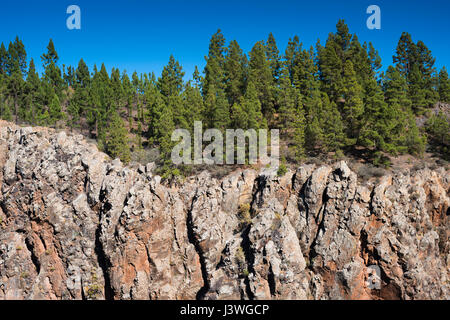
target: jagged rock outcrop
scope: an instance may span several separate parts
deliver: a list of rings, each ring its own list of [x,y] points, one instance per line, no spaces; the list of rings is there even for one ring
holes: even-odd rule
[[[361,183],[344,161],[332,166],[305,165],[279,178],[274,171],[239,170],[218,181],[206,172],[187,179],[182,183],[168,186],[152,173],[152,166],[124,166],[117,160],[112,161],[81,137],[43,128],[21,128],[2,121],[0,131],[0,299],[450,299],[450,274],[449,209],[450,173],[444,169],[397,172],[374,183]],[[379,270],[379,274],[372,278],[373,270]]]

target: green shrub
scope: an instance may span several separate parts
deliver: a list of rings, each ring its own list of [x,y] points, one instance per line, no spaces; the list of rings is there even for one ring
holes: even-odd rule
[[[277,172],[277,176],[280,177],[284,176],[287,172],[287,168],[285,164],[283,162],[279,167]]]
[[[241,230],[251,224],[252,220],[251,214],[250,211],[250,204],[246,203],[245,204],[241,204],[238,209],[238,214],[240,225]]]
[[[88,300],[93,300],[97,298],[97,296],[101,294],[102,293],[102,289],[101,285],[97,284],[91,284],[93,285],[89,286],[86,292],[86,296]]]

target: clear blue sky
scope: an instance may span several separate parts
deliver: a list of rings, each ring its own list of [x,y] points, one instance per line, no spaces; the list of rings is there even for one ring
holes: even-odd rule
[[[437,58],[436,67],[450,66],[450,50],[449,31],[450,1],[446,0],[318,0],[312,1],[290,0],[171,0],[131,0],[125,1],[43,0],[39,1],[2,1],[0,8],[0,42],[7,44],[17,35],[24,41],[29,57],[34,57],[36,64],[41,65],[40,56],[46,49],[49,38],[53,39],[62,64],[76,66],[80,58],[84,58],[92,71],[92,65],[104,62],[109,72],[113,66],[131,73],[135,70],[140,73],[153,71],[159,76],[171,53],[180,61],[189,79],[196,64],[203,71],[210,37],[220,27],[227,41],[235,39],[247,53],[255,42],[267,39],[268,32],[273,32],[281,52],[285,49],[288,39],[297,34],[306,47],[314,45],[319,37],[324,45],[328,32],[334,32],[338,18],[346,19],[352,33],[357,33],[360,41],[371,41],[382,57],[384,67],[392,63],[392,56],[402,31],[411,33],[415,41],[423,40]],[[71,31],[66,28],[66,7],[74,3],[82,9],[82,30]],[[371,3],[381,7],[382,30],[369,30],[366,26],[366,9]]]

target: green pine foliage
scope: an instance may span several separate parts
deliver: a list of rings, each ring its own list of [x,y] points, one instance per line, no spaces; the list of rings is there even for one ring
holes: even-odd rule
[[[260,41],[255,44],[250,53],[249,68],[249,74],[248,81],[254,84],[258,94],[258,97],[261,103],[263,113],[269,121],[274,113],[274,101],[275,99],[274,94],[275,90],[270,64],[266,57],[266,47],[264,41]]]
[[[56,94],[54,94],[51,100],[48,110],[49,116],[49,120],[48,125],[52,126],[56,126],[59,120],[63,119],[64,115],[62,111],[60,100]]]
[[[109,123],[105,131],[104,140],[103,144],[105,147],[105,151],[113,158],[119,158],[122,162],[127,163],[130,161],[131,157],[129,145],[128,132],[124,125],[123,120],[118,114],[117,112],[113,112]]]
[[[426,129],[428,133],[431,140],[433,140],[435,149],[442,154],[442,155],[446,160],[450,160],[450,121],[448,117],[444,115],[444,113],[440,112],[432,116],[428,121],[426,125]]]
[[[279,128],[290,128],[282,131],[283,137],[287,142],[289,146],[289,150],[291,154],[290,158],[294,160],[299,161],[305,157],[305,115],[303,103],[303,98],[299,90],[292,86],[289,78],[288,69],[283,67],[281,78],[280,76],[280,93],[278,97],[279,113]]]
[[[218,90],[224,89],[225,69],[225,56],[227,49],[225,46],[225,39],[220,29],[212,36],[210,41],[209,48],[208,56],[206,58],[206,65],[204,71],[205,76],[202,80],[202,92],[204,97],[208,97],[209,90],[217,91]]]
[[[183,127],[193,133],[195,121],[202,121],[204,130],[215,127],[225,133],[225,129],[280,129],[281,145],[287,149],[280,152],[290,161],[299,162],[310,156],[324,155],[336,158],[361,152],[378,165],[387,165],[390,157],[405,153],[420,156],[427,150],[434,151],[446,159],[449,148],[449,122],[447,113],[434,114],[430,109],[438,102],[450,103],[450,83],[446,67],[436,72],[434,56],[423,41],[414,42],[411,35],[405,32],[400,37],[391,66],[387,66],[382,73],[380,55],[371,43],[361,43],[357,35],[352,34],[343,20],[339,20],[335,31],[330,33],[323,46],[319,40],[315,48],[304,49],[299,37],[295,36],[288,41],[285,51],[281,55],[274,35],[270,33],[266,41],[257,41],[249,52],[245,52],[236,40],[227,42],[220,29],[211,37],[203,74],[196,67],[191,79],[186,82],[182,64],[171,55],[159,78],[153,73],[137,74],[114,68],[107,70],[104,64],[91,70],[82,58],[76,67],[62,65],[54,43],[50,39],[45,53],[40,57],[44,68],[42,74],[37,73],[34,59],[28,60],[24,44],[17,36],[9,45],[0,44],[0,119],[26,124],[63,127],[80,132],[98,141],[99,147],[112,156],[127,162],[131,159],[130,147],[140,152],[147,148],[158,148],[160,156],[161,172],[165,177],[175,177],[183,170],[170,164],[170,156],[174,143],[171,139],[172,130]],[[424,128],[417,116],[429,118]]]
[[[237,41],[234,40],[229,43],[228,52],[225,58],[224,67],[226,92],[230,105],[232,105],[238,102],[240,98],[244,95],[246,86],[247,74],[247,58],[244,54]]]
[[[326,93],[321,93],[322,111],[322,117],[321,130],[323,142],[326,151],[331,152],[340,153],[342,149],[346,146],[346,140],[344,123],[342,121],[341,115],[338,110],[336,103],[330,101]]]
[[[438,83],[438,90],[440,101],[443,102],[450,103],[450,81],[448,75],[448,73],[445,67],[443,67],[439,74]]]
[[[353,64],[350,60],[347,60],[344,66],[344,71],[342,79],[342,87],[339,88],[339,98],[338,102],[341,106],[342,114],[347,126],[347,130],[349,139],[358,139],[362,124],[361,118],[364,112],[365,107],[363,99],[363,87],[357,82],[356,72],[354,71]]]
[[[393,57],[393,61],[403,78],[405,78],[409,87],[408,90],[408,96],[412,102],[413,110],[416,114],[421,114],[428,108],[432,107],[435,102],[439,99],[439,94],[435,89],[435,76],[436,70],[434,66],[435,60],[431,52],[421,40],[415,43],[409,33],[405,32],[401,35],[396,51],[396,55]]]

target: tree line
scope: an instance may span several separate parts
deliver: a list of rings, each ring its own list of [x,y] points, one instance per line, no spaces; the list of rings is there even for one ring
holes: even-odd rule
[[[158,146],[164,168],[171,169],[169,158],[174,143],[170,138],[175,128],[193,129],[194,121],[202,121],[204,129],[217,128],[221,130],[237,128],[246,129],[279,128],[285,150],[284,155],[288,161],[300,161],[308,156],[327,155],[362,154],[378,165],[387,165],[388,156],[402,154],[421,155],[432,142],[445,158],[449,155],[449,120],[444,114],[433,115],[424,128],[418,127],[416,118],[428,114],[437,101],[450,103],[450,83],[446,68],[436,71],[433,54],[422,41],[414,42],[409,33],[401,34],[391,65],[383,73],[379,54],[370,42],[361,43],[356,34],[351,34],[343,19],[338,21],[335,33],[330,33],[325,43],[318,41],[315,47],[304,48],[298,36],[291,38],[284,53],[280,53],[274,36],[270,33],[267,40],[257,42],[248,54],[244,53],[236,40],[227,43],[220,29],[211,37],[205,68],[201,74],[196,66],[192,80],[183,81],[185,73],[179,62],[172,56],[159,77],[154,74],[129,74],[114,67],[109,73],[104,64],[90,70],[82,58],[76,67],[58,65],[59,57],[51,39],[46,51],[40,58],[44,71],[38,75],[34,59],[28,61],[24,44],[18,37],[6,47],[2,42],[0,49],[0,118],[18,123],[67,128],[78,130],[97,140],[100,149],[127,162],[131,160],[131,151],[146,146]]]

